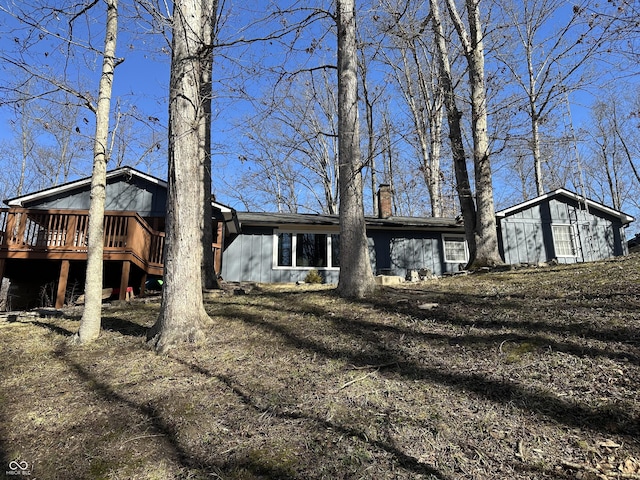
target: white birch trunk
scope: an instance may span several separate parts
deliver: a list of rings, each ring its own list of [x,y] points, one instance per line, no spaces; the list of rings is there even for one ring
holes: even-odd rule
[[[87,343],[96,339],[100,335],[103,280],[103,229],[106,192],[107,147],[111,99],[114,73],[116,63],[115,56],[116,50],[118,11],[117,0],[105,0],[107,7],[107,20],[102,72],[100,81],[98,99],[96,110],[96,127],[94,143],[89,215],[86,277],[85,286],[85,303],[78,334],[75,338],[78,343]]]

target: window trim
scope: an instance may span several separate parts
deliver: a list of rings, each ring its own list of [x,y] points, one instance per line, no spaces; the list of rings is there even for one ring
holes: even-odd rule
[[[273,245],[272,268],[278,270],[313,270],[324,271],[328,270],[335,271],[339,271],[341,267],[334,267],[332,264],[332,235],[339,235],[339,231],[331,230],[299,229],[286,229],[274,228],[273,233]],[[305,234],[326,235],[326,258],[327,266],[322,267],[312,266],[297,266],[297,234]],[[291,234],[291,248],[292,266],[284,266],[278,265],[279,234]]]
[[[444,233],[441,235],[442,241],[442,249],[443,259],[445,264],[459,264],[464,263],[466,264],[469,260],[469,251],[467,242],[464,234],[456,234]],[[448,238],[462,239],[464,246],[464,250],[465,260],[447,260],[447,254],[446,243]]]
[[[554,252],[556,258],[578,258],[578,252],[576,242],[576,234],[575,229],[573,224],[567,223],[556,223],[551,225]],[[564,228],[568,227],[569,237],[571,244],[571,248],[574,254],[567,255],[563,254],[559,254],[557,243],[556,232],[556,227],[564,227]]]

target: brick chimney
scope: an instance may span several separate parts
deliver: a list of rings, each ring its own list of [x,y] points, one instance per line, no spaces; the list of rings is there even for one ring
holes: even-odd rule
[[[386,184],[380,184],[378,192],[378,212],[379,218],[384,219],[388,218],[392,216],[392,195],[390,185]]]

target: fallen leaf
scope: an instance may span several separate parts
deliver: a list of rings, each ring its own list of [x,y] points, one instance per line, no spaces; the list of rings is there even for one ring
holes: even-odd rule
[[[608,440],[601,442],[598,444],[600,447],[613,448],[619,448],[621,445],[611,440]]]
[[[438,307],[438,303],[426,303],[424,304],[418,305],[418,308],[424,310],[430,310]]]

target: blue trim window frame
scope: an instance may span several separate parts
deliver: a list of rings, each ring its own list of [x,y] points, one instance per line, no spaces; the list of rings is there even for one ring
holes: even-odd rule
[[[553,244],[556,257],[574,258],[577,257],[577,253],[575,239],[575,231],[573,225],[569,224],[552,224],[552,230]]]
[[[325,231],[283,230],[274,230],[274,236],[273,269],[316,269],[321,270],[332,269],[339,270],[339,234]]]
[[[464,235],[452,234],[442,234],[443,255],[445,263],[454,263],[456,264],[467,263],[469,259],[469,255],[468,246]]]

